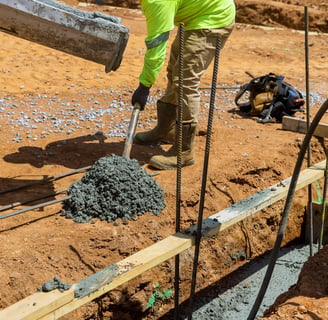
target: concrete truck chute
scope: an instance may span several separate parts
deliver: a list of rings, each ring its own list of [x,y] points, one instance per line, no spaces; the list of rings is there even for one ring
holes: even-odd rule
[[[114,71],[120,66],[125,48],[129,37],[129,29],[120,23],[120,18],[111,16],[98,12],[93,12],[83,11],[52,0],[0,0],[0,30],[9,34],[85,59],[104,65],[106,72]]]

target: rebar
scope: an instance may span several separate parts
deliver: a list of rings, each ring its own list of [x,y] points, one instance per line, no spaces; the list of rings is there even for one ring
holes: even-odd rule
[[[60,174],[47,177],[43,179],[31,181],[31,182],[24,184],[11,188],[4,190],[0,190],[0,194],[2,194],[14,191],[21,189],[38,184],[57,180],[64,177],[68,176],[84,171],[88,170],[92,167],[91,166],[87,166],[82,168],[73,170],[65,173]]]
[[[37,201],[42,199],[47,198],[63,193],[67,191],[67,189],[63,190],[61,190],[57,192],[54,192],[50,194],[43,195],[27,200],[19,202],[17,202],[2,206],[1,208],[0,206],[0,212],[3,211],[10,209],[12,209],[18,206],[27,204],[28,203]]]
[[[309,97],[310,93],[309,84],[309,44],[308,40],[309,28],[309,20],[308,9],[305,5],[304,9],[305,41],[305,70],[306,92],[306,116],[307,130],[309,129],[310,123],[310,108]],[[308,205],[307,203],[308,211],[308,221],[307,221],[309,241],[310,245],[310,256],[314,255],[313,254],[313,224],[312,191],[312,186],[311,183],[308,187]],[[308,146],[308,155],[307,164],[309,168],[312,164],[312,158],[311,143]]]
[[[326,216],[326,202],[327,204],[326,198],[327,194],[328,172],[328,161],[326,161],[325,173],[324,178],[324,184],[322,198],[321,217],[321,222],[319,238],[318,250],[320,250],[322,248],[323,242],[324,232]],[[327,151],[325,147],[325,152],[326,158],[327,160]]]
[[[184,80],[183,82],[184,70],[184,26],[182,22],[179,26],[179,54],[178,58],[179,68],[179,87],[178,102],[177,129],[176,135],[177,139],[177,164],[176,187],[176,232],[179,232],[181,227],[181,195],[182,173],[182,131],[183,109],[183,88]],[[179,286],[180,280],[180,256],[179,254],[175,256],[175,280],[174,285],[175,289],[174,302],[174,319],[178,320],[180,312],[179,299],[180,290]]]
[[[43,203],[39,204],[26,208],[14,211],[6,214],[0,215],[0,219],[2,219],[7,218],[11,216],[16,215],[29,211],[43,207],[61,202],[70,198],[69,196],[59,199],[53,200]]]
[[[198,260],[199,262],[200,245],[202,234],[202,227],[204,206],[206,189],[208,167],[210,150],[213,118],[215,102],[216,91],[216,87],[218,72],[219,59],[221,47],[221,38],[219,35],[217,42],[214,60],[213,72],[212,81],[212,88],[210,98],[209,114],[208,119],[207,131],[205,149],[204,162],[203,169],[201,190],[199,210],[198,218],[197,223],[197,228],[195,240],[195,249],[193,265],[191,285],[191,291],[190,291],[188,319],[191,320],[192,316],[193,302],[195,294],[197,276]]]
[[[226,90],[224,89],[232,90],[239,89],[242,87],[238,86],[217,86],[216,89]],[[201,87],[198,89],[202,90],[209,89],[207,90],[212,89],[210,85],[209,87]]]

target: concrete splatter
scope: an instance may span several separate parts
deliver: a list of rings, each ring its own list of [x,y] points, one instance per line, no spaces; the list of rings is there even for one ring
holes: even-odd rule
[[[39,292],[49,292],[54,290],[57,289],[62,292],[67,290],[70,289],[71,285],[66,283],[61,282],[60,278],[57,276],[56,276],[52,279],[54,280],[50,280],[45,283],[40,287],[36,290]]]

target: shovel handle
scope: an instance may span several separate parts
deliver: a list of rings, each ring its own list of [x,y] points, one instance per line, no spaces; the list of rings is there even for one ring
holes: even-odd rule
[[[123,152],[122,156],[126,158],[130,158],[130,155],[134,137],[140,111],[140,106],[139,104],[135,104],[133,109],[130,121],[126,138]]]

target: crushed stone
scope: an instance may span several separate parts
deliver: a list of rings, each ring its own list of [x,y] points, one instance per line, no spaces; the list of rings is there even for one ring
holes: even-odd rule
[[[78,92],[74,101],[68,101],[67,98],[61,98],[55,94],[51,96],[47,94],[36,94],[30,93],[25,95],[23,99],[16,97],[6,97],[0,96],[0,119],[5,119],[5,130],[12,132],[12,138],[7,142],[26,143],[28,140],[37,141],[49,135],[56,137],[56,134],[65,133],[69,135],[85,130],[104,131],[108,139],[124,138],[126,136],[130,119],[122,118],[122,111],[131,111],[133,107],[128,103],[124,102],[124,97],[130,94],[128,88],[123,87],[118,90],[113,88],[97,91],[96,95],[86,99],[87,92]],[[216,97],[217,103],[220,107],[217,111],[219,115],[219,119],[223,121],[225,125],[230,125],[230,121],[226,121],[227,112],[227,108],[234,104],[234,97],[238,90],[224,90],[220,96]],[[325,97],[319,93],[312,92],[311,97],[310,106],[317,104],[321,104],[325,101]],[[139,120],[138,127],[145,130],[153,128],[154,125],[153,120]],[[209,104],[205,104],[200,113],[200,119],[207,119],[207,113],[203,110],[209,108]],[[155,94],[150,98],[149,104],[153,106],[160,97]],[[206,91],[201,91],[201,95],[207,99],[211,93]],[[108,100],[108,96],[111,101],[110,103],[101,103],[95,98]],[[41,127],[44,129],[42,133],[35,132]],[[110,117],[109,123],[104,121],[104,117]],[[70,87],[76,86],[71,83]]]
[[[151,212],[157,215],[165,208],[164,193],[162,189],[152,177],[144,170],[140,166],[137,160],[133,159],[129,159],[114,154],[110,156],[100,158],[82,178],[81,180],[72,184],[67,191],[69,198],[63,202],[63,209],[61,214],[79,223],[85,223],[95,218],[109,222],[113,222],[119,218],[124,221],[129,220],[136,220],[137,217],[147,212]]]

